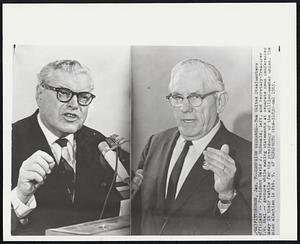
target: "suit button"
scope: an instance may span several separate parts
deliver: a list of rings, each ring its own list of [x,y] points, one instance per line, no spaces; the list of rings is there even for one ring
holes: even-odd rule
[[[107,183],[105,182],[101,182],[100,186],[102,187],[106,187]]]
[[[25,217],[25,218],[20,219],[20,223],[23,225],[26,225],[28,222],[28,218]]]

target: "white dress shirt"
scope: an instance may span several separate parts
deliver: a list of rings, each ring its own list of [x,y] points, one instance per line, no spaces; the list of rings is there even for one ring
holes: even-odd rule
[[[201,138],[197,140],[192,141],[193,144],[189,147],[189,150],[185,158],[179,178],[176,189],[175,198],[176,199],[186,179],[197,160],[219,129],[221,124],[219,120],[215,126],[211,130],[208,134]],[[180,135],[177,141],[172,154],[167,174],[167,178],[165,192],[165,197],[167,196],[167,192],[169,181],[170,176],[173,169],[178,158],[182,151],[185,144],[186,140]],[[221,213],[221,214],[225,212],[231,204],[222,204],[219,200],[218,207]]]
[[[218,122],[208,134],[201,138],[197,140],[192,141],[193,144],[189,147],[189,150],[185,158],[181,172],[179,178],[176,190],[175,199],[176,199],[181,188],[189,173],[196,162],[208,144],[214,136],[220,127],[220,121],[218,121]],[[180,135],[178,139],[174,148],[169,166],[167,175],[167,179],[165,192],[165,196],[166,198],[169,179],[173,168],[174,167],[177,160],[183,149],[186,140]]]
[[[61,146],[56,143],[56,140],[60,138],[58,137],[51,132],[42,122],[40,116],[40,114],[38,114],[37,117],[39,125],[44,134],[54,156],[57,163],[59,163],[61,156]],[[69,134],[69,135],[65,137],[68,141],[67,146],[71,161],[68,161],[68,163],[73,169],[76,174],[76,161],[74,156],[76,151],[76,143],[74,139],[74,134]]]
[[[14,188],[11,193],[11,200],[12,206],[17,216],[21,219],[28,215],[32,210],[36,208],[36,201],[34,195],[32,196],[26,204],[19,200],[16,193],[16,188]],[[56,140],[60,138],[55,135],[47,128],[46,127],[41,120],[40,115],[39,113],[37,116],[38,123],[43,133],[44,134],[54,156],[57,163],[59,163],[61,155],[61,148],[56,142]],[[67,147],[71,159],[72,160],[68,161],[69,165],[73,168],[75,174],[76,172],[76,161],[75,157],[76,149],[76,142],[74,139],[74,133],[69,135],[64,138],[68,139]],[[26,223],[26,221],[23,222]]]

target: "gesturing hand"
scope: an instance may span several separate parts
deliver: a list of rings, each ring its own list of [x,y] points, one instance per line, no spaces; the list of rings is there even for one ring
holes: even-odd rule
[[[31,155],[28,159],[23,162],[21,168],[20,166],[18,181],[16,190],[17,196],[22,202],[26,204],[31,197],[35,192],[40,185],[44,183],[47,174],[50,174],[55,164],[54,159],[50,155],[45,152],[41,151],[37,151]]]
[[[225,200],[232,199],[234,192],[234,188],[233,184],[236,170],[235,161],[228,155],[229,151],[229,147],[227,144],[223,144],[220,150],[208,147],[206,151],[203,152],[205,161],[203,167],[205,170],[209,170],[213,171],[214,175],[214,187],[216,191],[219,195],[219,199]]]

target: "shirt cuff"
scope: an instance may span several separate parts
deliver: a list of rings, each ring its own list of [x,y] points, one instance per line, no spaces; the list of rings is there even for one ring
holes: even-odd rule
[[[230,207],[231,203],[225,204],[223,203],[219,200],[217,205],[219,210],[221,214],[225,213],[228,209]]]
[[[36,208],[36,201],[34,195],[31,197],[27,203],[28,204],[24,204],[17,196],[16,192],[16,188],[14,188],[11,193],[11,203],[14,210],[18,218],[21,219],[28,215],[32,210]]]

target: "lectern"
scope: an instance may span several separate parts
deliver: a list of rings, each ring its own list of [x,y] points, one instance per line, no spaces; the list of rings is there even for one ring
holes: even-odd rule
[[[62,235],[66,236],[71,235],[123,235],[130,235],[130,218],[129,214],[124,216],[121,216],[110,218],[87,222],[79,224],[56,228],[47,229],[45,233],[47,235]]]

